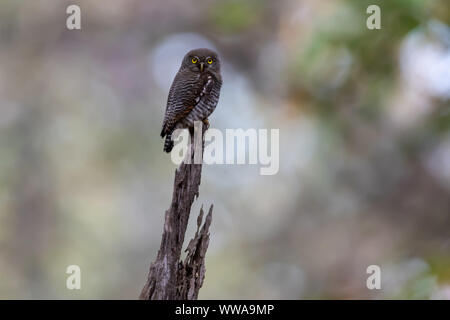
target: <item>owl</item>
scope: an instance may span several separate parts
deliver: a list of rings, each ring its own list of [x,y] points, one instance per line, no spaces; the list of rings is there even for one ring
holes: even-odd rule
[[[175,129],[188,128],[193,128],[195,121],[202,121],[209,128],[208,116],[214,111],[218,102],[222,83],[222,78],[220,72],[220,61],[217,53],[208,49],[202,48],[189,51],[184,57],[182,61],[181,66],[174,79],[169,91],[166,109],[161,132],[161,137],[165,138],[164,147],[164,151],[168,153],[173,149],[172,133]]]

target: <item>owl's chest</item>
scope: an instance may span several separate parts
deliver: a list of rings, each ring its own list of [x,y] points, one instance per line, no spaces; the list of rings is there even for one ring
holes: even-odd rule
[[[192,90],[194,90],[195,102],[195,106],[185,119],[184,121],[187,126],[192,126],[194,121],[202,120],[208,117],[215,109],[219,99],[220,87],[220,83],[216,82],[214,77],[210,75],[206,75],[206,78],[198,77],[199,81],[202,81],[203,85],[199,87],[192,86]]]

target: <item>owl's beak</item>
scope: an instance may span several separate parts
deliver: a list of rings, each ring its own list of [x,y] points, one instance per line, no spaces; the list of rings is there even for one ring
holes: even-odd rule
[[[202,61],[200,64],[200,70],[202,73],[204,68],[204,64]]]

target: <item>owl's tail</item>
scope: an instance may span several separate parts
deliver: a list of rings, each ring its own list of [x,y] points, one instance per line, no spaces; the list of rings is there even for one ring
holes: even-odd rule
[[[172,140],[172,134],[170,133],[169,132],[166,136],[164,144],[164,148],[163,150],[168,153],[170,153],[174,145],[174,142]]]

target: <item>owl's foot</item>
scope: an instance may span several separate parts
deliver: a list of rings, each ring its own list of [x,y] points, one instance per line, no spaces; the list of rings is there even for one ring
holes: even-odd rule
[[[206,117],[206,119],[203,119],[202,121],[205,126],[205,127],[204,131],[205,130],[209,129],[210,125],[209,121]]]

